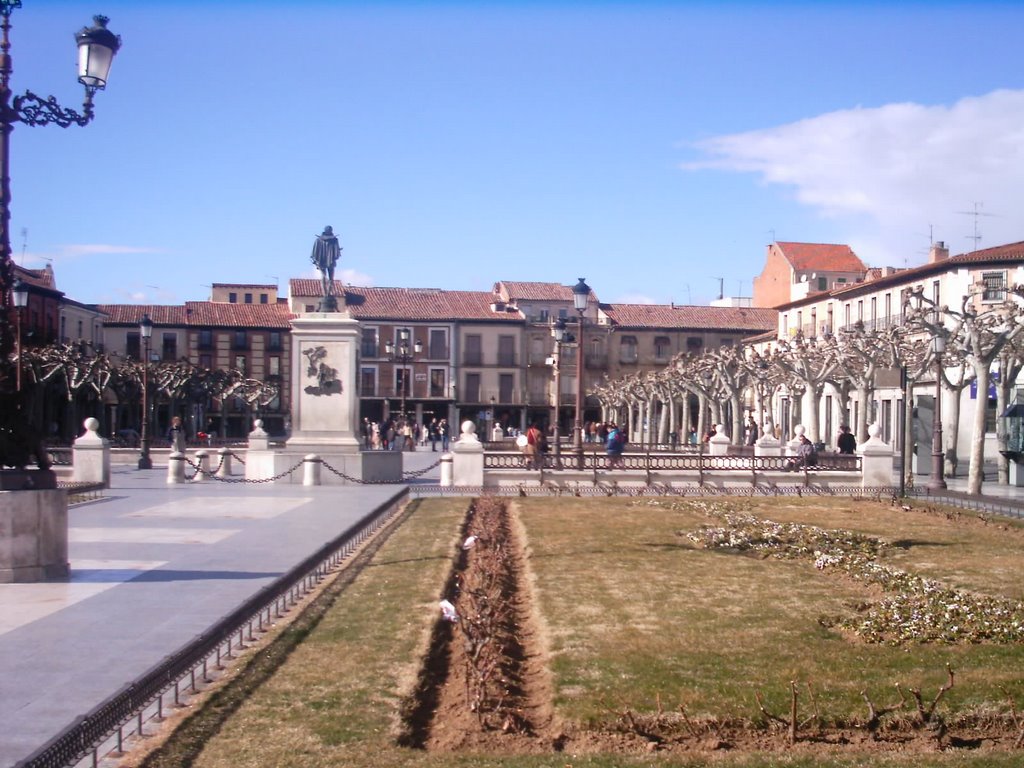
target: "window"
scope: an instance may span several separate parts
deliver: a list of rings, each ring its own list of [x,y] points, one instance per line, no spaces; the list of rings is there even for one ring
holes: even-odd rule
[[[83,321],[78,319],[77,324],[77,338],[82,340],[83,336]],[[62,325],[64,321],[66,319],[62,317]]]
[[[198,349],[203,350],[208,350],[213,348],[213,331],[210,329],[200,329],[198,336]]]
[[[844,306],[844,325],[848,327],[851,325],[851,306],[848,302]]]
[[[666,360],[671,354],[671,341],[669,337],[659,336],[654,338],[654,350],[655,358],[659,360]]]
[[[126,356],[137,361],[142,359],[140,332],[136,331],[134,332],[128,332],[126,336]]]
[[[430,369],[430,385],[429,396],[441,398],[446,396],[446,381],[445,370],[440,368]]]
[[[482,365],[482,337],[478,334],[468,334],[465,338],[464,365]],[[477,401],[470,399],[471,403]]]
[[[248,349],[248,340],[246,331],[236,331],[234,333],[234,344],[233,348],[236,350],[244,350]]]
[[[819,291],[823,291],[827,290],[827,277],[817,277],[817,288]]]
[[[465,391],[463,398],[465,402],[472,403],[480,403],[480,374],[476,373],[467,373]]]
[[[281,358],[277,356],[271,356],[268,360],[268,374],[271,376],[280,376],[280,367]]]
[[[304,306],[304,311],[308,313],[311,313],[315,311],[315,305],[307,304],[305,305]]]
[[[1006,281],[1004,272],[988,272],[982,274],[982,282],[983,288],[982,297],[982,301],[994,301],[992,302],[1004,301],[1006,297]]]
[[[503,403],[511,403],[513,400],[514,375],[503,373],[499,375],[499,391],[498,402]]]
[[[534,319],[535,322],[544,323],[549,322],[550,310],[545,308],[537,311],[537,314]]]
[[[810,334],[812,336],[816,336],[818,331],[817,316],[816,309],[811,309]]]
[[[247,304],[252,304],[253,302],[253,294],[251,293],[245,293],[244,296],[244,303]]]
[[[269,302],[269,295],[266,293],[261,293],[260,296],[260,303],[263,304],[268,304]]]
[[[638,358],[637,347],[637,341],[635,336],[622,336],[620,339],[620,348],[619,363],[628,364],[636,363]]]
[[[212,370],[212,355],[204,353],[199,355],[199,366],[204,369],[208,370]]]
[[[720,347],[726,348],[734,346],[734,340],[731,338],[722,338],[720,341]]]
[[[505,367],[513,367],[515,364],[515,337],[510,335],[500,335],[498,338],[498,365]]]
[[[167,361],[173,361],[177,360],[177,334],[173,333],[164,333],[162,337],[162,360]]]
[[[567,319],[568,313],[566,308],[558,308],[558,318],[563,319]]]
[[[378,357],[378,329],[371,327],[364,327],[362,333],[361,353],[363,357],[370,358]]]
[[[235,356],[234,363],[234,368],[243,375],[247,373],[246,366],[246,360],[245,356],[239,355]]]
[[[270,331],[268,339],[268,351],[279,351],[283,348],[282,341],[282,333],[279,331]]]
[[[362,367],[360,370],[360,395],[365,396],[376,396],[376,369],[372,367]]]
[[[229,292],[229,303],[237,303],[238,297],[237,293],[235,292]]]
[[[891,301],[892,297],[890,293],[886,293],[884,297],[884,316],[886,319],[888,324],[892,314]]]
[[[864,315],[863,300],[858,300],[857,305],[857,320],[861,323],[864,319]]]
[[[699,337],[688,337],[686,342],[687,352],[696,352],[700,350],[703,345],[703,340]]]
[[[428,358],[433,359],[444,359],[448,357],[447,329],[429,329]]]

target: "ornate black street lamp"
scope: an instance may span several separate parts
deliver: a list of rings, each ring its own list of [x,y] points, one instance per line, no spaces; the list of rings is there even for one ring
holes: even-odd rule
[[[555,342],[554,371],[554,428],[553,433],[555,464],[560,467],[561,453],[560,424],[561,385],[560,378],[561,356],[561,346],[564,341],[571,341],[571,334],[567,335],[566,330],[566,322],[564,318],[559,317],[552,326],[551,332]]]
[[[41,126],[53,123],[61,127],[68,127],[73,124],[84,126],[93,118],[93,97],[96,91],[104,89],[112,61],[120,46],[120,38],[105,28],[108,18],[101,16],[94,17],[95,26],[84,28],[75,35],[79,53],[78,80],[86,88],[82,114],[60,106],[55,97],[43,98],[29,91],[12,97],[10,81],[13,70],[9,35],[11,12],[21,7],[21,0],[0,0],[0,133],[0,359],[7,360],[14,346],[10,320],[13,278],[10,235],[10,136],[15,124],[19,122],[29,126]],[[8,451],[0,451],[0,465],[24,466],[27,461],[18,447],[32,444],[24,418],[16,414],[17,408],[8,389],[0,402],[0,431],[8,432],[8,444],[15,447]]]
[[[22,280],[16,278],[12,290],[12,296],[16,313],[15,350],[17,359],[16,376],[16,390],[19,394],[22,389],[22,317],[24,310],[27,305],[29,296],[28,287]]]
[[[398,333],[398,341],[397,348],[394,340],[388,340],[385,344],[385,351],[391,361],[400,363],[402,372],[401,403],[401,418],[406,421],[406,398],[411,395],[409,388],[410,371],[407,367],[408,363],[414,359],[414,354],[419,354],[423,351],[422,341],[416,340],[410,349],[410,341],[411,333],[409,328],[399,328]]]
[[[932,490],[942,490],[947,488],[947,484],[944,478],[944,455],[942,435],[941,406],[943,372],[942,367],[942,356],[945,350],[945,339],[939,335],[935,335],[932,339],[932,350],[935,356],[936,376],[933,417],[932,464],[932,471],[927,487]]]
[[[584,316],[591,290],[589,286],[585,283],[585,279],[581,277],[572,289],[574,306],[578,314],[577,357],[577,386],[574,425],[573,447],[577,457],[578,469],[584,469],[584,463],[582,433],[583,424],[582,420],[584,391],[584,356],[583,351],[584,337],[583,333],[584,321]]]
[[[148,391],[148,374],[150,351],[150,343],[154,324],[148,314],[144,314],[139,324],[141,341],[143,345],[142,390],[142,418],[141,422],[140,457],[138,463],[138,469],[152,469],[152,461],[150,455],[149,412]]]

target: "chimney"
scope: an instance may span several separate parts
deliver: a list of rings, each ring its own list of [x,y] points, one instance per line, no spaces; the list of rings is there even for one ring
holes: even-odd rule
[[[932,244],[929,254],[929,263],[935,263],[949,259],[949,250],[943,241],[937,241]]]

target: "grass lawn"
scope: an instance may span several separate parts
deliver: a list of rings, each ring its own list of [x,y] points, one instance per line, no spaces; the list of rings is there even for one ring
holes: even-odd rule
[[[562,721],[586,726],[613,721],[612,710],[654,713],[658,700],[668,713],[683,705],[691,718],[761,721],[754,694],[760,693],[769,712],[787,715],[790,680],[810,684],[825,722],[863,720],[867,713],[862,690],[880,707],[898,701],[895,684],[919,689],[928,703],[947,679],[946,664],[956,671],[956,684],[941,700],[939,711],[982,717],[1007,710],[1005,687],[1024,710],[1024,645],[872,644],[820,622],[822,616],[847,615],[882,596],[881,590],[836,572],[816,570],[812,559],[785,560],[698,548],[684,534],[718,521],[707,513],[733,509],[774,520],[855,531],[898,544],[885,550],[885,564],[973,592],[1023,599],[1024,531],[1010,525],[844,499],[557,499],[510,500],[527,535],[529,573],[554,676],[556,712]],[[395,746],[401,698],[413,688],[444,584],[454,559],[468,499],[423,500],[316,622],[294,630],[291,651],[258,687],[239,694],[227,714],[204,726],[204,748],[175,752],[175,737],[145,765],[253,766],[574,766],[708,765],[753,768],[772,766],[1020,766],[1024,752],[994,754],[957,750],[945,753],[859,753],[820,745],[763,752],[718,751],[687,756],[602,754],[474,755],[427,753]],[[217,695],[232,697],[232,685]]]

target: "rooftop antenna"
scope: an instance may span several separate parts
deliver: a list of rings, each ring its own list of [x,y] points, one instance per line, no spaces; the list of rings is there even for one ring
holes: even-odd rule
[[[687,297],[687,303],[692,306],[692,297],[689,283],[686,283]]]
[[[974,202],[974,211],[959,211],[955,213],[963,215],[969,215],[974,217],[973,235],[965,236],[970,239],[974,242],[974,250],[976,251],[982,238],[979,228],[978,216],[996,217],[996,214],[981,212],[978,208],[983,207],[983,202]]]
[[[719,294],[718,299],[720,300],[724,299],[724,278],[712,278],[719,281]]]
[[[279,276],[273,275],[266,275],[266,277],[273,278],[275,281],[275,288],[279,290]]]
[[[771,235],[771,241],[772,243],[776,242],[776,231],[774,228],[769,230],[769,231]]]

